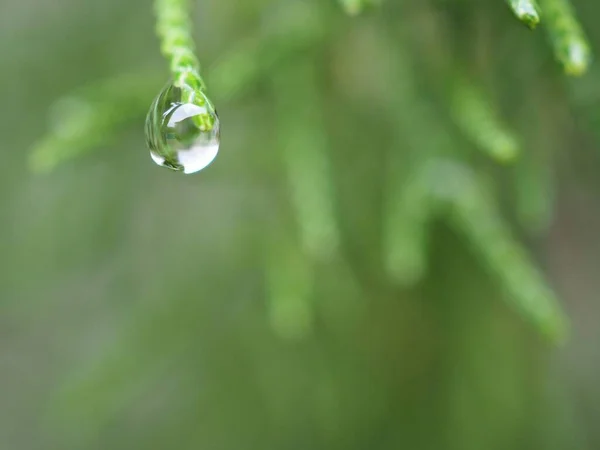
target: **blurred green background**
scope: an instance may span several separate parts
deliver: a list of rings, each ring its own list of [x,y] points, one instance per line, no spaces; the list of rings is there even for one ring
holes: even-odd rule
[[[155,37],[151,2],[138,0],[1,0],[0,9],[2,163],[0,181],[0,449],[14,450],[83,449],[487,449],[600,449],[599,342],[600,194],[598,141],[600,73],[595,65],[582,78],[568,79],[555,61],[543,28],[532,33],[514,19],[503,0],[388,0],[357,17],[348,17],[333,0],[208,0],[195,2],[194,25],[199,58],[222,123],[221,151],[214,164],[195,176],[182,176],[154,166],[145,147],[142,124],[147,107],[169,77]],[[526,304],[529,293],[545,292],[532,266],[538,268],[561,301],[572,326],[565,345],[555,346],[540,336]],[[484,206],[437,214],[413,177],[430,161],[442,161],[440,175],[426,181],[444,196],[480,185]],[[52,129],[78,138],[64,152],[91,151],[45,174],[31,172],[28,154]],[[592,0],[573,2],[593,48],[600,48],[600,5]],[[104,108],[55,101],[82,87]],[[123,96],[103,83],[122,75],[136,86]],[[521,151],[512,164],[487,157],[509,152]],[[511,258],[495,258],[509,247]]]

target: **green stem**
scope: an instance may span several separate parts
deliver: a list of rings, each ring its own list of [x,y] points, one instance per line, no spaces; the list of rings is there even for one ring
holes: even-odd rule
[[[469,140],[495,160],[501,163],[511,163],[517,158],[520,152],[520,145],[517,139],[509,129],[504,125],[492,103],[486,96],[484,92],[480,90],[472,83],[457,75],[453,88],[451,99],[451,114],[456,124]]]
[[[161,42],[161,51],[169,63],[174,86],[182,90],[182,102],[192,103],[214,109],[205,92],[206,86],[200,74],[200,65],[195,53],[195,48],[191,31],[192,27],[190,19],[190,0],[155,0],[155,10],[157,21],[157,32]],[[211,130],[214,124],[214,115],[207,111],[207,113],[196,116],[197,123],[201,130]]]
[[[501,217],[494,203],[475,176],[468,168],[452,161],[439,161],[432,169],[431,179],[439,184],[434,190],[437,199],[447,205],[450,224],[463,234],[469,241],[479,257],[498,278],[509,295],[508,299],[512,304],[513,308],[537,328],[541,334],[555,342],[563,342],[568,332],[568,323],[555,295],[522,248],[514,239],[510,230]]]
[[[591,53],[587,39],[575,15],[569,0],[540,0],[542,8],[548,28],[548,32],[553,45],[556,57],[563,66],[565,71],[568,75],[579,76],[586,72],[591,60]]]
[[[533,29],[539,24],[540,20],[539,8],[534,0],[507,0],[508,3],[512,10],[514,14],[517,18],[531,29]]]
[[[427,164],[423,161],[419,161],[419,165],[411,164],[411,173],[400,176],[404,168],[400,164],[407,162],[401,159],[398,151],[395,149],[389,160],[389,174],[385,194],[383,235],[386,272],[395,282],[402,286],[412,286],[421,280],[427,271],[427,251],[429,224],[434,214],[431,195],[425,178],[426,172],[422,167]]]
[[[68,95],[57,100],[51,109],[50,129],[46,133],[33,147],[29,159],[30,168],[37,172],[49,172],[59,165],[96,147],[109,145],[116,137],[119,131],[125,128],[140,117],[147,105],[148,96],[160,86],[160,80],[153,76],[136,74],[127,74],[96,82],[74,91]]]
[[[298,222],[302,243],[306,252],[317,260],[328,260],[337,252],[340,242],[340,235],[335,210],[335,198],[326,135],[322,125],[323,119],[319,117],[320,101],[317,85],[318,80],[313,61],[305,59],[295,63],[284,66],[273,73],[273,87],[277,100],[278,129],[283,161],[288,179],[292,206]]]

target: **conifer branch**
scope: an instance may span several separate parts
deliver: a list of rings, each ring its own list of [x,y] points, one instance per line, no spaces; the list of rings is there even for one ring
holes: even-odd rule
[[[256,85],[269,70],[276,70],[281,62],[295,54],[309,48],[319,42],[327,34],[322,15],[318,11],[304,3],[298,3],[287,8],[283,13],[278,14],[278,21],[274,23],[266,23],[259,33],[245,38],[226,52],[209,68],[208,77],[212,90],[218,97],[228,99]]]
[[[540,15],[538,7],[535,0],[507,0],[510,7],[515,16],[522,22],[531,29],[536,28],[540,21]]]
[[[553,46],[555,55],[557,59],[563,66],[564,70],[568,75],[577,76],[584,74],[587,70],[591,60],[591,53],[588,41],[569,0],[540,0],[540,2],[545,19],[545,23]]]
[[[163,83],[153,69],[138,73],[122,75],[96,81],[83,88],[77,89],[56,101],[51,110],[50,130],[35,144],[29,159],[30,167],[36,172],[50,172],[61,164],[86,152],[110,144],[120,131],[145,115],[149,100]],[[275,68],[289,56],[314,44],[323,37],[324,29],[321,16],[305,5],[301,4],[293,10],[293,14],[281,15],[281,21],[265,28],[261,33],[247,38],[222,55],[208,70],[207,77],[217,98],[231,101],[258,83],[267,71]]]
[[[430,174],[434,195],[448,207],[448,219],[468,240],[481,260],[500,281],[508,296],[508,300],[519,313],[539,330],[541,334],[555,342],[561,342],[566,338],[568,326],[567,321],[556,297],[523,249],[515,240],[495,206],[495,202],[482,187],[480,183],[467,167],[452,161],[436,161],[431,167]]]
[[[421,280],[427,269],[427,256],[428,226],[433,214],[430,190],[423,168],[412,167],[413,172],[401,178],[399,170],[399,165],[392,160],[389,170],[390,174],[388,184],[385,191],[386,201],[384,208],[384,228],[383,237],[386,271],[393,281],[404,286],[410,286]]]
[[[183,102],[192,103],[202,106],[209,105],[212,109],[212,104],[206,95],[206,86],[200,74],[200,65],[195,53],[195,47],[191,32],[190,9],[190,0],[155,0],[155,10],[157,21],[156,29],[161,42],[161,51],[169,63],[174,86],[182,90]],[[201,130],[211,130],[214,125],[215,117],[209,112],[197,115],[194,119]]]
[[[283,68],[274,75],[274,88],[276,93],[279,140],[289,185],[292,203],[300,229],[301,240],[307,253],[317,259],[327,259],[336,251],[340,240],[334,209],[334,199],[330,165],[327,155],[327,146],[322,126],[322,120],[319,116],[319,99],[315,84],[315,72],[309,61],[302,62]]]
[[[497,113],[488,98],[474,85],[464,80],[457,79],[451,94],[451,115],[457,125],[469,140],[495,160],[502,163],[510,163],[516,159],[520,151],[520,146],[515,136],[506,127],[498,117]]]
[[[120,131],[142,116],[147,107],[148,97],[161,85],[157,77],[128,74],[94,83],[74,91],[56,101],[50,111],[50,128],[45,134],[33,147],[29,156],[29,165],[34,172],[49,172],[64,162],[95,148],[108,145]]]

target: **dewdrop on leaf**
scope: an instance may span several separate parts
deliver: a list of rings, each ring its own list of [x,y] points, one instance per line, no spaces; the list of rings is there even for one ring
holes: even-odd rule
[[[186,88],[180,88],[169,84],[157,97],[151,107],[146,120],[146,137],[151,156],[154,162],[160,166],[187,174],[198,172],[208,166],[218,155],[220,140],[220,124],[216,111],[202,91],[197,90],[192,93]]]

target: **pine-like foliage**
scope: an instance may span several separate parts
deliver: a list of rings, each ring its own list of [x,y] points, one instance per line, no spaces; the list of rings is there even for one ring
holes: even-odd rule
[[[82,172],[101,157],[105,170],[127,173],[135,183],[104,181],[118,207],[108,266],[124,284],[109,291],[115,299],[134,299],[123,306],[117,327],[75,375],[63,377],[44,409],[60,448],[165,448],[457,449],[579,449],[574,430],[558,427],[559,416],[540,412],[550,401],[543,384],[546,345],[567,340],[568,320],[528,237],[544,237],[552,221],[559,159],[576,149],[564,143],[572,128],[569,109],[598,76],[581,77],[590,69],[592,48],[569,0],[276,1],[254,0],[232,7],[220,1],[189,3],[183,0],[157,0],[159,42],[146,35],[147,52],[161,47],[168,60],[160,69],[128,70],[99,77],[54,102],[48,131],[34,145],[28,160],[40,178]],[[152,167],[139,131],[151,100],[170,75],[176,80],[189,76],[218,108],[223,132],[221,152],[214,166],[195,176],[181,177]],[[593,121],[593,108],[580,109],[583,126]],[[67,180],[69,190],[79,190],[80,178]],[[594,3],[580,1],[589,11],[600,12]],[[198,25],[193,49],[190,25]],[[195,70],[180,72],[187,60]],[[95,149],[98,154],[71,160]]]

